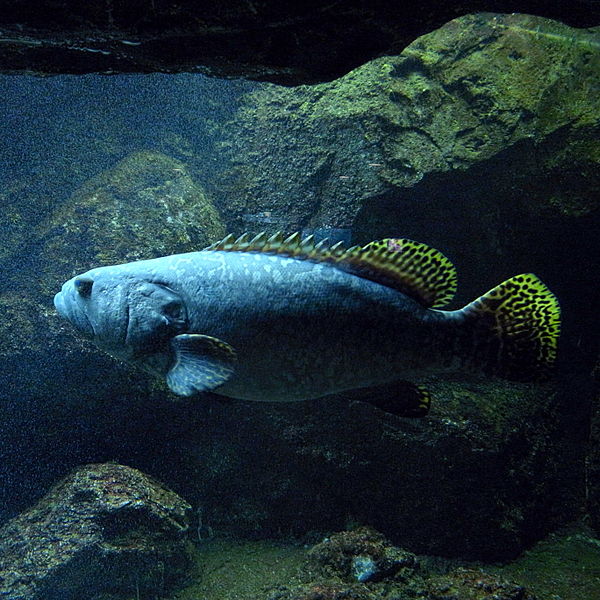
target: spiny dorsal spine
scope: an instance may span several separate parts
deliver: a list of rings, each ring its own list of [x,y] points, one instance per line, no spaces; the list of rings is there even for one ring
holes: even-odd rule
[[[296,232],[284,239],[283,234],[278,232],[268,237],[264,231],[253,237],[246,232],[236,239],[231,234],[205,249],[207,251],[254,252],[274,254],[321,263],[329,263],[340,269],[398,290],[410,296],[425,306],[437,308],[443,306],[452,299],[456,288],[456,272],[451,262],[440,252],[423,244],[406,239],[384,240],[373,242],[363,247],[356,245],[346,249],[341,241],[329,246],[326,239],[316,243],[313,235],[302,238],[300,233]]]

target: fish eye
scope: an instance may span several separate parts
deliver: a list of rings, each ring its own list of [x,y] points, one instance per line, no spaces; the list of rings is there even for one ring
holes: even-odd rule
[[[92,278],[88,277],[77,277],[74,281],[74,286],[78,294],[84,297],[88,297],[91,295],[93,284],[94,282]]]

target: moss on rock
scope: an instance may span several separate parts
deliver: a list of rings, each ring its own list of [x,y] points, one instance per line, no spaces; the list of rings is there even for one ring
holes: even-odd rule
[[[224,227],[216,210],[204,191],[190,176],[184,164],[163,154],[148,151],[135,153],[121,161],[113,168],[91,179],[78,190],[53,214],[44,234],[44,252],[47,262],[44,268],[43,291],[50,294],[57,290],[62,281],[75,274],[93,267],[161,256],[167,254],[201,249],[224,235]]]
[[[547,19],[519,14],[507,15],[483,14],[462,17],[413,42],[398,56],[378,58],[331,83],[287,89],[266,85],[247,96],[234,124],[239,130],[231,149],[234,159],[230,185],[247,201],[243,228],[262,228],[261,214],[269,213],[272,227],[290,229],[317,224],[336,227],[350,226],[363,202],[391,190],[408,190],[436,173],[454,172],[463,179],[465,171],[507,151],[520,154],[519,142],[533,143],[542,149],[554,132],[567,128],[570,133],[569,166],[598,165],[598,149],[588,131],[599,126],[600,98],[597,74],[600,69],[599,29],[577,30]],[[533,202],[548,202],[549,209],[572,214],[571,201],[566,196],[562,202],[559,189],[554,198],[532,198]],[[527,173],[514,164],[515,175],[529,176],[544,173],[544,165],[524,165]],[[580,198],[575,213],[599,208],[592,195]],[[564,164],[564,147],[556,147],[548,160]],[[586,180],[598,178],[588,170]]]
[[[191,506],[173,492],[135,469],[116,464],[95,464],[79,468],[54,486],[39,503],[3,526],[0,547],[0,593],[7,597],[31,600],[73,600],[85,596],[96,598],[104,592],[114,593],[116,597],[124,598],[137,590],[137,597],[159,594],[179,583],[186,577],[191,561],[190,544],[186,537]]]

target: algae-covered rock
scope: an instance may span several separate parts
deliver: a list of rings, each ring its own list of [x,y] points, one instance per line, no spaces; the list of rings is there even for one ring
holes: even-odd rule
[[[536,600],[538,597],[532,593],[524,586],[487,573],[483,570],[471,568],[459,568],[443,576],[432,577],[427,583],[428,594],[426,598],[430,600],[444,600],[448,599],[465,600]]]
[[[38,504],[4,525],[0,531],[0,595],[19,600],[77,600],[81,598],[100,598],[103,593],[111,593],[116,597],[131,598],[160,593],[180,582],[187,574],[191,558],[186,536],[190,506],[177,495],[135,469],[115,464],[83,466],[57,484]]]
[[[376,531],[362,528],[337,533],[308,550],[307,567],[302,571],[303,583],[278,586],[267,595],[267,600],[408,600],[416,597],[425,600],[536,600],[536,596],[524,586],[480,569],[456,567],[447,561],[425,557],[422,566],[415,556],[399,547],[394,546]],[[352,564],[372,558],[374,563],[385,560],[384,556],[397,558],[402,567],[379,573],[379,577],[357,582],[352,573]]]
[[[528,178],[532,209],[579,215],[598,209],[597,194],[585,193],[582,178],[592,189],[600,189],[596,166],[600,160],[600,97],[597,73],[600,69],[600,29],[577,30],[547,19],[519,14],[507,15],[483,14],[462,17],[416,40],[399,55],[374,60],[331,83],[287,89],[264,85],[247,96],[234,124],[239,130],[231,149],[236,165],[231,182],[248,201],[242,217],[250,228],[260,227],[261,217],[267,212],[274,223],[292,229],[308,225],[350,226],[366,200],[394,191],[398,200],[411,198],[411,189],[445,172],[463,180],[472,176],[466,172],[502,154],[504,168],[523,186]],[[567,155],[571,176],[558,181],[553,175],[563,167]],[[496,190],[497,199],[510,190],[501,181]],[[539,159],[520,164],[518,158],[532,153]],[[553,193],[548,196],[548,181],[553,181]]]
[[[75,274],[93,267],[200,249],[224,235],[224,228],[212,203],[200,186],[193,181],[183,163],[157,152],[137,152],[122,160],[113,168],[90,180],[72,195],[53,215],[43,234],[45,259],[43,289],[48,294],[56,293],[63,281]]]
[[[378,532],[369,528],[363,527],[355,530],[339,532],[324,540],[312,548],[309,553],[310,559],[326,574],[361,582],[381,580],[388,577],[396,577],[402,570],[402,575],[405,579],[408,573],[418,568],[418,561],[414,555],[395,547]]]

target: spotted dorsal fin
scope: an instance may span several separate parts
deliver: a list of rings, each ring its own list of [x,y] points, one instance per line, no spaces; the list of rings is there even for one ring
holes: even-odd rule
[[[316,243],[313,236],[302,238],[298,232],[286,238],[280,233],[269,236],[263,232],[254,237],[244,234],[237,239],[231,234],[204,250],[213,251],[258,252],[268,254],[275,254],[322,263],[328,263],[348,272],[398,290],[413,298],[424,306],[438,308],[447,304],[452,298],[456,289],[456,272],[451,262],[440,252],[424,244],[405,239],[386,239],[370,243],[363,247],[355,246],[346,249],[341,242],[329,246],[326,240]]]

